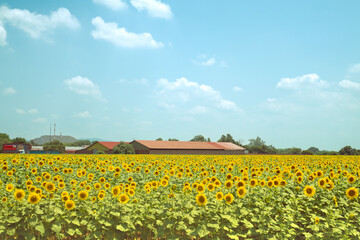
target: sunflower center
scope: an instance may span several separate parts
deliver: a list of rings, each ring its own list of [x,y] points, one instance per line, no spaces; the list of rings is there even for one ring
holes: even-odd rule
[[[307,188],[306,192],[309,194],[313,193],[312,192],[312,189],[311,188]]]
[[[355,191],[354,190],[350,190],[349,192],[349,196],[355,196]]]

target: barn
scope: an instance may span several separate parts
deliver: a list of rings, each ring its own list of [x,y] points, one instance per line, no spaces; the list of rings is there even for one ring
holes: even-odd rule
[[[110,142],[100,141],[96,141],[96,142],[86,148],[81,150],[78,150],[74,153],[81,154],[88,154],[95,153],[95,155],[98,151],[102,151],[105,153],[112,153],[113,148],[118,144],[121,142]]]
[[[201,142],[179,141],[164,141],[142,140],[135,140],[129,143],[134,147],[136,154],[185,154],[217,155],[240,155],[245,153],[245,148],[241,147],[229,142]]]
[[[31,149],[31,145],[30,144],[22,143],[10,143],[8,144],[3,144],[2,154],[3,153],[29,153]]]

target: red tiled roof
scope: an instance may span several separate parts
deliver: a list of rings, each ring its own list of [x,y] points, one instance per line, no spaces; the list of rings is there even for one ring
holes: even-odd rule
[[[202,142],[180,141],[163,141],[143,140],[135,140],[132,142],[137,142],[149,148],[150,149],[192,149],[213,150],[243,150],[243,148],[237,146],[237,145],[230,143],[225,143],[227,144],[221,143],[222,144],[211,142]]]
[[[113,149],[116,145],[120,143],[121,142],[108,142],[98,141],[98,143],[102,144],[104,146],[109,149]],[[124,143],[128,143],[130,142],[126,142]]]
[[[233,143],[229,142],[209,142],[209,144],[211,144],[219,146],[219,148],[221,148],[225,150],[245,150],[245,148],[239,146]]]

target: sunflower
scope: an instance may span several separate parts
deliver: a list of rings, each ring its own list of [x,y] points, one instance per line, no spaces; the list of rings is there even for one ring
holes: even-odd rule
[[[24,190],[20,189],[16,189],[14,193],[14,198],[18,201],[23,201],[21,200],[25,197],[25,193]]]
[[[288,185],[287,184],[286,180],[283,180],[283,178],[280,182],[280,186],[284,187],[284,186]]]
[[[314,222],[316,224],[320,223],[318,222],[320,221],[318,217],[315,217]]]
[[[74,201],[70,200],[69,200],[65,202],[65,207],[67,210],[71,210],[75,208],[75,204]]]
[[[120,192],[120,187],[118,186],[114,187],[113,186],[112,191],[113,197],[116,197],[120,194],[121,190]]]
[[[257,186],[258,183],[257,179],[251,179],[250,182],[250,186],[253,187]]]
[[[324,188],[326,184],[326,180],[323,178],[321,179],[319,179],[318,184],[321,188]]]
[[[45,189],[49,192],[53,192],[55,190],[55,186],[54,183],[50,182],[46,182]]]
[[[231,180],[233,177],[234,176],[230,173],[229,172],[226,176],[227,181],[228,180]]]
[[[7,197],[3,197],[2,200],[3,203],[6,203],[7,201]]]
[[[98,190],[101,188],[101,184],[99,183],[95,183],[94,186],[95,189]]]
[[[267,183],[267,187],[270,188],[273,186],[273,181],[271,180],[270,179]]]
[[[326,190],[327,189],[328,190],[332,190],[334,187],[334,183],[331,181],[329,182],[325,185]]]
[[[30,204],[38,204],[41,198],[38,194],[32,192],[32,193],[29,194],[28,201]]]
[[[125,204],[129,201],[129,196],[126,194],[121,194],[118,199],[120,203]]]
[[[266,181],[265,180],[261,180],[260,182],[260,186],[263,187],[266,185]]]
[[[231,204],[233,201],[234,200],[234,196],[230,193],[226,194],[224,197],[225,201],[227,204]]]
[[[214,183],[216,187],[220,187],[221,185],[221,181],[217,179]]]
[[[233,183],[233,182],[229,180],[225,182],[225,188],[230,189],[232,187]]]
[[[78,198],[81,200],[86,200],[89,194],[87,191],[83,190],[78,193]]]
[[[68,195],[63,195],[62,197],[62,201],[65,202],[69,200],[70,200],[70,196]]]
[[[349,176],[347,181],[349,182],[347,183],[351,183],[350,184],[355,182],[356,180],[355,176],[351,175]]]
[[[132,196],[136,193],[135,192],[134,189],[130,188],[128,192],[129,195]]]
[[[246,188],[245,187],[241,187],[239,188],[238,188],[236,192],[239,198],[241,198],[245,196],[246,192]]]
[[[219,202],[220,201],[223,199],[223,193],[222,192],[218,192],[217,194],[216,192],[216,198]]]
[[[316,191],[314,187],[312,186],[307,186],[309,185],[305,186],[304,190],[304,194],[308,197],[311,197],[315,195]]]
[[[101,192],[101,190],[98,194],[98,198],[99,200],[103,200],[105,196],[105,192]]]
[[[14,187],[13,184],[9,183],[11,184],[7,184],[6,187],[6,191],[10,192],[13,191]]]
[[[297,181],[299,184],[302,183],[303,179],[303,176],[302,175],[297,177]]]
[[[236,186],[237,188],[241,187],[245,187],[245,181],[241,180],[240,180],[236,183]]]
[[[359,194],[358,189],[354,187],[350,187],[352,188],[347,189],[346,193],[346,197],[351,200],[352,199],[357,198]]]
[[[215,188],[215,187],[214,183],[209,183],[207,186],[207,188],[210,192],[214,190]]]
[[[205,195],[201,193],[197,195],[196,198],[196,202],[201,206],[205,206],[207,204],[207,200],[206,195]]]
[[[163,179],[159,182],[162,184],[160,185],[164,187],[168,186],[168,180],[167,179]]]
[[[62,189],[65,187],[65,184],[62,182],[61,181],[58,185],[59,188]]]
[[[198,184],[196,188],[197,192],[199,193],[203,193],[205,190],[205,186],[202,184]]]

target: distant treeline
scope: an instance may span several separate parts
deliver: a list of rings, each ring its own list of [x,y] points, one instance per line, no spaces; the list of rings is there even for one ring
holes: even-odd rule
[[[311,147],[307,149],[303,149],[295,147],[282,149],[280,148],[276,148],[271,145],[267,145],[259,136],[253,139],[249,139],[249,143],[245,145],[240,142],[242,141],[235,141],[231,134],[227,134],[221,136],[216,142],[231,142],[237,145],[245,148],[249,153],[258,154],[287,154],[291,155],[295,154],[312,155],[360,155],[360,150],[353,148],[350,146],[345,146],[338,151],[321,150],[316,147]],[[0,151],[2,151],[2,145],[8,143],[29,143],[32,145],[36,145],[33,143],[28,141],[24,138],[20,137],[16,137],[11,139],[8,134],[4,133],[0,133]],[[78,140],[72,143],[67,143],[63,146],[80,146],[91,145],[95,141],[91,142],[90,140]],[[206,138],[202,135],[197,135],[188,141],[201,142],[211,142],[210,138]],[[169,138],[168,141],[179,141],[178,139],[174,138]],[[157,141],[163,141],[163,138],[158,138]]]

